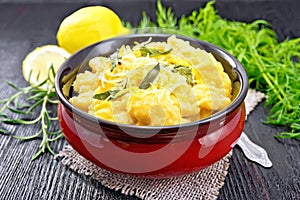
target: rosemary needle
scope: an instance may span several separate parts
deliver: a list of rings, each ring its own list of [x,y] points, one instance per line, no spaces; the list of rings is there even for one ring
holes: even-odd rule
[[[13,136],[14,138],[19,139],[25,141],[36,139],[41,139],[37,152],[33,155],[32,160],[34,160],[47,151],[54,155],[56,155],[51,146],[50,143],[58,140],[63,136],[61,130],[59,130],[52,132],[50,131],[50,127],[52,123],[57,122],[58,118],[55,116],[51,116],[52,113],[50,108],[48,108],[50,104],[54,104],[54,105],[58,103],[56,94],[54,88],[54,84],[50,77],[54,77],[55,73],[52,65],[49,69],[47,79],[38,85],[32,85],[22,88],[19,87],[10,82],[7,82],[8,85],[18,91],[6,99],[1,100],[2,107],[0,109],[0,120],[5,123],[11,124],[30,125],[36,124],[40,124],[40,130],[33,134],[29,136]],[[33,111],[36,109],[40,109],[37,117],[35,117],[28,119],[11,119],[4,111],[8,110],[19,115],[28,116],[28,115],[33,116]],[[25,98],[26,104],[20,104],[20,98]],[[1,129],[0,133],[7,134],[6,130]],[[41,87],[45,85],[48,87]]]

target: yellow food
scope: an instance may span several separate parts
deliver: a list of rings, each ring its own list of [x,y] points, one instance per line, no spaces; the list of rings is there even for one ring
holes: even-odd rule
[[[227,107],[231,102],[231,98],[232,88],[231,81],[220,63],[209,53],[203,50],[193,47],[186,41],[171,36],[164,42],[151,42],[151,38],[147,41],[136,45],[132,47],[123,45],[119,50],[109,57],[95,57],[88,62],[91,70],[77,75],[76,79],[73,84],[74,90],[80,94],[70,98],[70,102],[90,114],[106,120],[124,124],[132,124],[144,126],[155,126],[172,125],[190,122],[207,117],[213,113],[221,110]],[[154,78],[149,78],[149,74],[154,73],[153,69],[159,67],[159,71]],[[150,81],[147,87],[141,87],[141,83]]]
[[[123,27],[121,21],[117,15],[111,9],[101,6],[90,6],[79,9],[64,19],[60,25],[57,34],[57,39],[59,46],[65,49],[71,53],[73,53],[87,46],[96,42],[120,35],[128,34],[129,32],[128,28]]]
[[[172,95],[170,90],[163,88],[159,89],[154,86],[147,90],[139,89],[132,94],[129,100],[128,105],[128,111],[133,120],[138,125],[150,125],[154,126],[165,125],[170,125],[177,124],[181,123],[181,111],[180,104],[177,99],[175,95]]]
[[[47,79],[49,71],[49,67],[50,68],[52,64],[55,72],[57,71],[57,70],[61,65],[70,55],[68,52],[61,48],[56,45],[47,45],[39,47],[38,47],[28,54],[23,61],[22,66],[22,70],[24,78],[27,81],[32,85],[38,85]],[[49,85],[45,84],[41,87],[46,90]],[[50,77],[53,82],[54,78],[50,72]]]

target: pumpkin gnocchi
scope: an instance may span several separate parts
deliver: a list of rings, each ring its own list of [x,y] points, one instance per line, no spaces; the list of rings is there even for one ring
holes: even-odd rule
[[[224,71],[222,64],[216,60],[212,54],[201,49],[191,46],[189,42],[180,39],[173,35],[168,38],[166,42],[151,42],[151,38],[147,41],[141,43],[137,43],[132,47],[128,45],[124,45],[109,57],[95,57],[89,61],[90,70],[83,73],[78,74],[73,84],[73,90],[79,94],[70,98],[70,102],[75,106],[99,118],[123,124],[133,124],[143,126],[165,126],[185,123],[201,119],[225,108],[231,103],[232,85],[230,78]]]

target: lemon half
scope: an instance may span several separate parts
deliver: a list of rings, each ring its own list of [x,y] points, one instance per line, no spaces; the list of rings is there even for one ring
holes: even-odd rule
[[[70,55],[67,51],[62,48],[61,48],[56,45],[46,45],[44,46],[38,47],[32,51],[27,55],[23,61],[22,66],[22,70],[24,78],[27,81],[32,85],[37,86],[48,78],[49,70],[52,65],[54,65],[53,66],[55,73],[62,64]],[[40,88],[46,89],[50,86],[46,83]],[[54,81],[54,78],[50,72],[50,79]]]
[[[130,31],[126,28],[122,26],[122,23],[117,14],[108,8],[103,6],[90,6],[79,9],[64,19],[61,24],[57,32],[57,37],[58,45],[63,48],[67,50],[68,52],[73,53],[91,44],[107,39],[111,38],[116,36],[129,34]]]

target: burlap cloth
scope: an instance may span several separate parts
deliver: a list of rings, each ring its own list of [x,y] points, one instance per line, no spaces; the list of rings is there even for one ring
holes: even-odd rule
[[[115,174],[99,167],[87,160],[80,155],[70,146],[67,146],[56,156],[62,163],[78,173],[87,175],[98,181],[104,186],[122,193],[126,195],[134,195],[142,199],[148,200],[157,199],[161,200],[182,199],[217,199],[219,193],[219,189],[224,185],[224,181],[230,164],[229,160],[232,155],[232,151],[228,153],[225,157],[207,168],[195,173],[179,177],[164,179],[151,179],[139,178],[125,175]],[[264,98],[264,94],[250,89],[246,98],[246,107],[247,115],[254,109],[258,102],[259,102]]]

